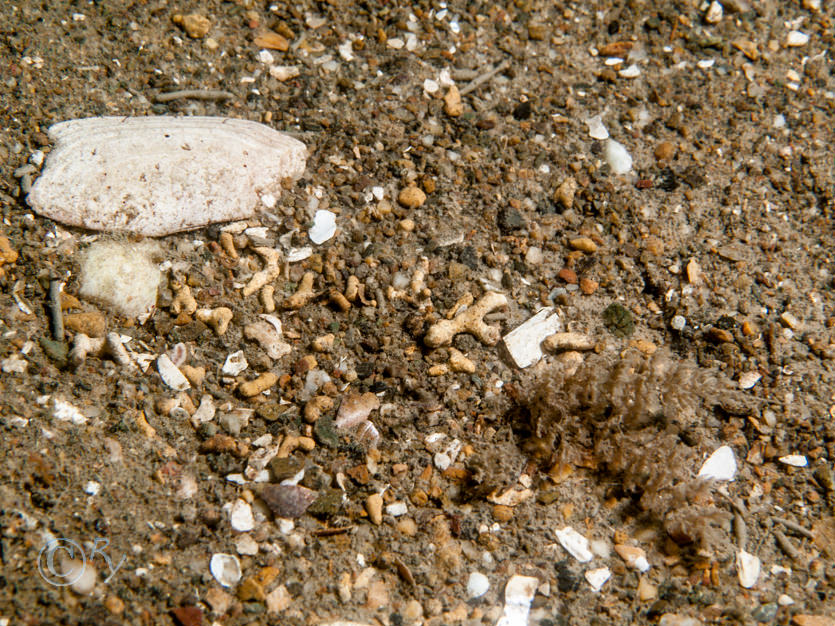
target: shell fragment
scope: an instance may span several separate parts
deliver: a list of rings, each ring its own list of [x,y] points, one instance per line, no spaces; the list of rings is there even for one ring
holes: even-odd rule
[[[56,145],[47,158],[44,170],[26,199],[36,213],[65,224],[103,231],[124,231],[151,236],[160,236],[201,227],[211,223],[243,219],[251,216],[261,204],[260,196],[267,193],[280,194],[281,179],[298,179],[303,173],[307,156],[304,144],[267,126],[250,121],[218,117],[105,117],[70,120],[50,126],[48,133]]]

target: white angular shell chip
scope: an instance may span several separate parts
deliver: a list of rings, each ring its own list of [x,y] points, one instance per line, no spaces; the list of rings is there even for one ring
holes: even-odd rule
[[[592,560],[593,554],[591,553],[589,543],[586,537],[570,527],[567,526],[561,530],[555,530],[555,533],[560,543],[565,550],[580,562],[587,562]]]
[[[703,464],[697,476],[704,479],[725,480],[733,481],[737,470],[737,465],[733,451],[730,447],[725,445],[718,448]]]
[[[301,142],[259,123],[222,117],[159,117],[107,117],[70,120],[50,126],[48,133],[55,145],[46,162],[46,166],[27,197],[28,204],[39,214],[62,223],[94,230],[131,232],[151,236],[160,236],[201,227],[211,223],[243,219],[252,216],[261,204],[260,195],[267,193],[280,193],[282,179],[298,179],[304,172],[307,150]]]

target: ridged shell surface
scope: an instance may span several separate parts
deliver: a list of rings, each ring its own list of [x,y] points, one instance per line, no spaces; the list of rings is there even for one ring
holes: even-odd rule
[[[304,172],[306,157],[305,144],[257,122],[217,117],[160,117],[107,117],[72,120],[53,125],[47,132],[55,144],[40,175],[26,199],[35,212],[62,223],[94,230],[130,232],[151,236],[160,236],[193,229],[212,223],[248,218],[261,206],[261,195],[267,193],[280,194],[282,179],[298,179]]]

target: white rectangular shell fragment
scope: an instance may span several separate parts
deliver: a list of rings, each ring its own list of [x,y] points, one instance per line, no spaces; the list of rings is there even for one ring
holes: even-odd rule
[[[282,179],[299,179],[305,170],[306,145],[291,137],[259,123],[222,117],[158,117],[102,117],[66,121],[50,126],[48,133],[55,144],[42,173],[31,189],[26,201],[37,213],[62,223],[94,230],[130,232],[151,236],[160,236],[201,227],[211,223],[243,219],[252,216],[259,207],[261,194],[280,192]]]

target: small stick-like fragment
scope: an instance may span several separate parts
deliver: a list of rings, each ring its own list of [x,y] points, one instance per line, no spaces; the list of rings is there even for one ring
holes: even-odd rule
[[[564,351],[586,351],[593,350],[595,346],[595,342],[585,334],[574,332],[557,332],[545,338],[542,345],[547,351],[555,352]]]
[[[483,74],[473,79],[470,83],[460,90],[460,95],[462,96],[466,95],[480,87],[484,83],[488,81],[509,67],[511,63],[511,59],[507,59],[495,67],[489,70]]]
[[[747,527],[743,518],[739,513],[734,513],[734,528],[737,540],[737,544],[740,550],[745,550],[747,539]]]
[[[63,343],[65,335],[61,305],[61,293],[63,285],[59,279],[51,279],[49,287],[49,306],[50,316],[52,323],[52,329],[53,339]]]
[[[801,557],[800,553],[791,542],[781,531],[772,528],[772,532],[778,545],[792,560],[799,561]]]
[[[275,311],[274,288],[272,285],[266,285],[260,290],[259,296],[261,300],[261,303],[266,313],[271,313]]]
[[[790,520],[774,516],[771,516],[773,520],[780,523],[788,529],[797,533],[809,539],[814,540],[814,534],[801,525]]]
[[[179,99],[190,99],[208,101],[220,101],[235,98],[234,94],[230,92],[222,90],[201,90],[192,89],[188,90],[181,90],[157,94],[154,98],[155,102],[160,103],[168,102]]]
[[[313,284],[315,276],[314,272],[307,272],[303,276],[295,293],[284,301],[283,308],[288,309],[300,309],[310,301],[315,295],[313,288]]]

